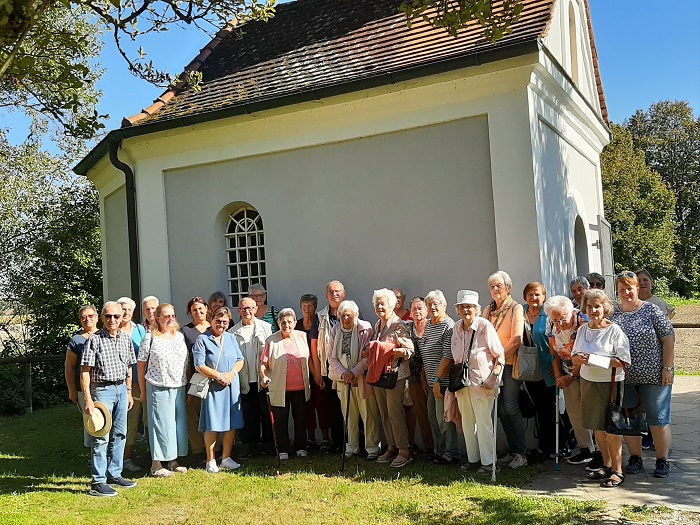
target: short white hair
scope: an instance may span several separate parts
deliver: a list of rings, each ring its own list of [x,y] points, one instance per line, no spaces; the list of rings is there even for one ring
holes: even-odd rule
[[[564,314],[568,316],[573,312],[574,308],[572,301],[567,297],[560,295],[556,295],[547,299],[543,306],[545,313],[549,316],[556,311],[560,311]]]
[[[343,314],[348,310],[353,312],[357,317],[359,314],[359,307],[354,301],[350,300],[343,300],[338,307],[337,314],[339,316]]]
[[[157,306],[160,304],[159,300],[156,296],[150,295],[145,297],[144,297],[142,301],[142,308],[144,308],[148,302],[155,301]]]
[[[119,307],[119,310],[123,312],[122,306],[119,302],[115,301],[108,301],[104,303],[104,304],[101,311],[101,315],[104,315],[108,307],[115,306]]]
[[[131,298],[124,296],[125,297],[121,297],[116,301],[121,305],[127,305],[131,306],[132,310],[136,308],[136,304]]]
[[[373,304],[376,308],[377,301],[381,298],[385,298],[389,306],[392,310],[395,308],[397,300],[395,294],[392,290],[385,288],[381,288],[383,289],[374,290],[372,301]]]
[[[291,308],[287,307],[280,310],[277,317],[277,321],[279,322],[282,318],[287,317],[291,317],[296,321],[297,319],[295,311]]]
[[[512,280],[508,273],[504,271],[499,270],[489,276],[488,281],[489,286],[497,280],[501,280],[508,289],[512,289]]]
[[[438,289],[430,291],[426,296],[424,300],[426,304],[432,302],[440,302],[443,306],[447,306],[447,301],[442,291]]]

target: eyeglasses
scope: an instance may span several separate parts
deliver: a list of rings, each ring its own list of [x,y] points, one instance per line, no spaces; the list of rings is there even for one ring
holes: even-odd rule
[[[345,290],[329,290],[325,293],[329,294],[334,295],[339,295],[345,292]]]
[[[266,294],[262,293],[264,294],[257,294],[248,296],[254,299],[261,299],[265,298]]]
[[[223,324],[227,325],[229,324],[229,320],[227,319],[217,319],[213,321],[214,324],[225,325]]]
[[[176,317],[176,315],[174,314],[169,314],[165,315],[161,315],[160,317],[164,319],[175,319]]]
[[[622,279],[626,277],[631,278],[637,278],[637,276],[635,273],[631,272],[623,272],[616,275],[616,280]]]
[[[253,307],[247,306],[245,307],[238,307],[239,311],[249,311],[255,308]]]
[[[591,288],[595,289],[599,289],[603,290],[605,289],[605,285],[603,284],[605,283],[592,281],[590,284]]]
[[[96,314],[89,314],[87,315],[83,315],[81,316],[81,320],[94,319],[96,316]]]
[[[122,316],[122,314],[103,314],[103,316],[104,318],[109,320],[112,319],[120,319]]]

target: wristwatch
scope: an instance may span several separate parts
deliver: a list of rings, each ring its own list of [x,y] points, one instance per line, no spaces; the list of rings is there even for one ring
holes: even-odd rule
[[[663,369],[668,371],[673,372],[675,371],[675,367],[673,366],[664,366]]]

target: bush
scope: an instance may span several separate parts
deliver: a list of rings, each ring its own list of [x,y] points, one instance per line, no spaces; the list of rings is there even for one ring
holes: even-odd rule
[[[62,362],[32,363],[32,403],[34,411],[64,403],[67,399],[67,390],[64,379],[63,370],[64,366]],[[25,410],[24,392],[25,388],[25,365],[0,365],[0,384],[4,386],[0,391],[0,416],[24,414]]]

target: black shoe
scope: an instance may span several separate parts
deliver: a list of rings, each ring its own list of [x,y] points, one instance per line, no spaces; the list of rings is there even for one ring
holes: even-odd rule
[[[640,456],[632,455],[629,459],[628,464],[625,470],[627,474],[636,474],[644,471],[643,461]]]
[[[444,454],[446,455],[436,455],[435,459],[433,459],[433,462],[439,465],[459,464],[462,461],[458,458],[453,458]]]
[[[580,452],[576,455],[567,459],[567,463],[575,465],[584,464],[590,462],[593,458],[593,454],[589,449],[585,448],[580,450]]]
[[[542,464],[550,458],[550,454],[544,452],[538,449],[535,449],[526,454],[526,458],[529,464]]]
[[[652,448],[654,448],[654,443],[653,438],[650,432],[646,433],[648,434],[642,436],[642,449],[644,450],[648,450]]]
[[[248,458],[253,455],[254,447],[253,445],[248,443],[244,443],[234,449],[234,455],[236,459],[243,460]]]
[[[136,487],[137,483],[133,481],[127,479],[121,476],[117,477],[107,477],[107,485],[116,485],[122,488],[127,489]]]
[[[656,466],[654,472],[654,477],[659,478],[664,478],[668,477],[670,470],[670,465],[666,458],[660,458],[656,460]]]
[[[593,472],[597,471],[603,467],[604,465],[602,454],[600,451],[595,451],[592,458],[590,462],[589,461],[586,467],[585,467],[587,471]]]
[[[323,440],[321,445],[320,446],[320,450],[327,453],[332,452],[336,449],[335,448],[334,443],[329,440]]]
[[[93,483],[89,492],[90,496],[103,497],[113,497],[118,495],[117,491],[108,485],[104,483]]]

